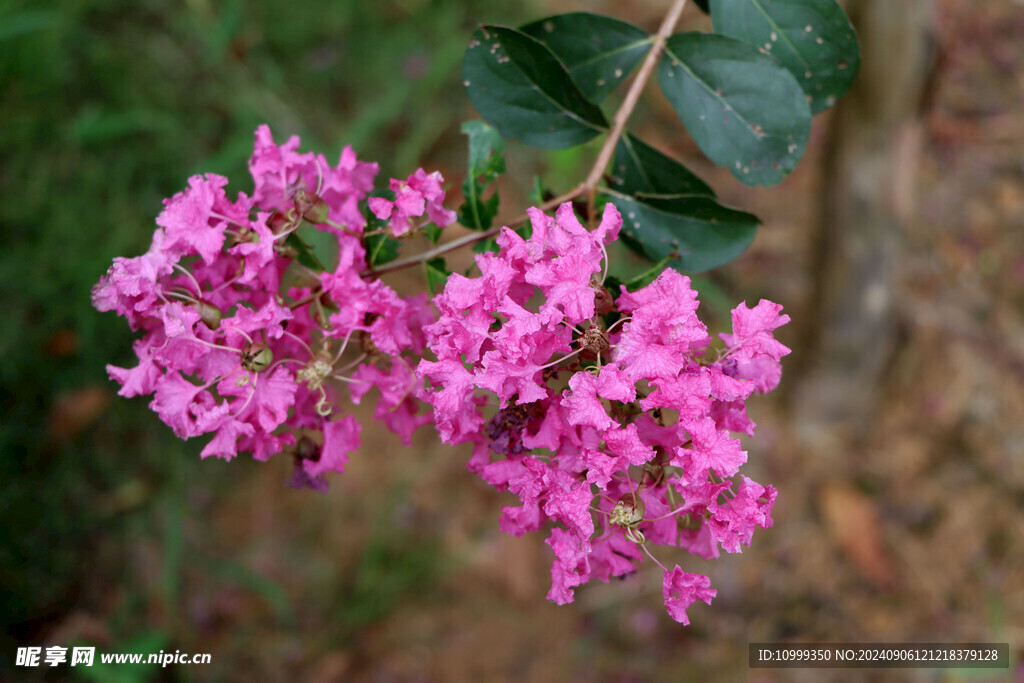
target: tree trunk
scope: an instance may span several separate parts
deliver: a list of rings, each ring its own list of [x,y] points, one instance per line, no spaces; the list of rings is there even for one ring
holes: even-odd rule
[[[841,100],[833,116],[825,155],[822,211],[812,267],[814,288],[799,350],[805,361],[799,369],[794,396],[794,418],[800,435],[813,444],[820,436],[833,437],[867,433],[873,421],[880,385],[897,343],[896,298],[902,254],[901,217],[906,215],[916,143],[920,138],[920,109],[931,65],[931,0],[850,0],[846,6],[860,38],[862,54],[861,70],[851,92]]]

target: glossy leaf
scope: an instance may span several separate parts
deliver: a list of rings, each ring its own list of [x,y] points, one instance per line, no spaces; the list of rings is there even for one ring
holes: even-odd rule
[[[718,165],[728,167],[735,177],[747,185],[772,185],[781,181],[795,166],[803,154],[810,131],[811,112],[803,92],[793,76],[775,60],[748,43],[718,34],[684,33],[670,37],[659,65],[659,83],[665,95],[705,155]]]
[[[618,143],[612,167],[611,187],[624,194],[637,195],[701,195],[714,198],[714,191],[698,177],[681,164],[633,136],[628,134],[622,136]]]
[[[812,112],[817,113],[829,107],[850,88],[859,69],[860,55],[856,34],[847,16],[836,0],[711,0],[711,14],[715,31],[753,44],[774,57],[792,73],[811,101]]]
[[[755,235],[759,220],[751,214],[722,206],[709,196],[650,197],[641,199],[609,190],[609,199],[619,210],[623,217],[621,237],[630,247],[653,262],[667,260],[667,264],[678,269],[693,272],[707,270],[732,261],[747,248]]]
[[[544,44],[521,32],[507,27],[483,26],[476,31],[465,54],[463,65],[464,83],[472,103],[479,113],[505,136],[519,139],[527,145],[548,149],[559,149],[575,146],[591,139],[609,127],[599,108],[587,99],[575,84],[566,68]]]
[[[496,191],[487,201],[482,198],[489,185],[506,169],[504,155],[505,141],[493,127],[482,121],[467,121],[462,126],[462,132],[469,137],[469,150],[467,166],[467,176],[462,185],[462,192],[466,202],[458,210],[458,219],[461,224],[472,229],[483,230],[490,228],[498,209],[499,197]]]
[[[631,24],[605,16],[583,12],[573,12],[543,19],[521,27],[520,31],[540,41],[564,64],[581,92],[592,102],[599,102],[614,90],[631,72],[651,47],[652,39],[645,31]]]

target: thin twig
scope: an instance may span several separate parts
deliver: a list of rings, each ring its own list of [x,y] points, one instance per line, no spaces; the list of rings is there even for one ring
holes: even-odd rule
[[[565,194],[543,203],[537,208],[546,211],[587,193],[589,214],[593,217],[595,192],[613,155],[618,142],[648,80],[688,0],[675,0],[662,22],[646,57],[613,119],[613,125],[586,180]],[[500,233],[500,226],[481,232],[475,232],[438,246],[424,253],[394,261],[382,267],[366,270],[363,275],[379,275],[413,266],[454,250],[495,236]],[[529,218],[524,214],[507,225],[512,227],[525,223]]]
[[[595,188],[602,178],[605,169],[610,162],[616,146],[627,122],[639,100],[642,91],[648,81],[669,37],[675,26],[688,0],[675,0],[660,26],[653,43],[638,73],[613,119],[613,126],[589,174],[581,187],[587,190]]]
[[[413,256],[397,260],[380,267],[363,273],[363,275],[370,274],[378,275],[402,269],[431,259],[457,249],[498,235],[502,227],[495,227],[481,232],[474,232],[438,246],[426,252]],[[559,206],[566,201],[570,201],[580,194],[580,188],[574,190],[541,204],[538,208],[543,211]],[[515,220],[508,223],[507,227],[514,227],[524,223],[530,218],[527,214],[523,214]]]

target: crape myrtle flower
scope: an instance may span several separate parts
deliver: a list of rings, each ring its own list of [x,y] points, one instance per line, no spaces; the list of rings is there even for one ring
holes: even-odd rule
[[[550,217],[536,209],[528,210],[532,231],[528,240],[506,227],[498,238],[499,251],[476,256],[479,277],[451,276],[444,290],[433,299],[439,320],[425,329],[434,359],[422,359],[416,372],[428,382],[424,397],[433,406],[435,423],[444,443],[474,443],[469,467],[495,488],[517,495],[521,504],[504,508],[500,528],[516,536],[549,528],[547,543],[554,554],[549,599],[561,604],[573,601],[575,588],[594,578],[604,581],[633,573],[646,555],[663,568],[665,605],[672,618],[688,624],[686,610],[695,600],[710,602],[714,595],[708,577],[665,568],[650,552],[648,545],[677,546],[706,559],[750,544],[754,527],[769,528],[776,491],[740,475],[738,488],[733,480],[748,457],[733,432],[753,434],[754,424],[746,415],[745,400],[753,393],[773,390],[781,373],[780,358],[790,351],[771,336],[774,329],[788,321],[778,305],[762,300],[753,310],[742,304],[733,311],[733,333],[720,335],[725,347],[714,352],[710,334],[697,316],[698,300],[688,278],[668,268],[646,287],[609,292],[604,286],[607,263],[606,245],[617,238],[622,220],[613,204],[607,204],[597,229],[588,232],[566,202]]]
[[[152,395],[150,406],[182,439],[213,434],[200,455],[230,459],[245,451],[262,461],[284,450],[293,454],[297,471],[291,484],[324,490],[324,473],[344,470],[349,455],[360,446],[360,425],[354,416],[342,414],[335,384],[348,385],[350,400],[359,404],[374,388],[378,396],[375,415],[408,444],[412,431],[432,418],[421,402],[422,384],[413,369],[426,344],[422,327],[435,320],[424,295],[403,298],[381,281],[360,275],[367,269],[362,235],[366,222],[359,204],[372,189],[378,165],[362,161],[346,146],[334,167],[321,155],[300,152],[297,136],[278,146],[266,125],[259,127],[249,166],[254,185],[252,197],[240,192],[234,201],[226,194],[227,179],[218,175],[193,176],[184,190],[165,201],[149,251],[136,258],[118,258],[92,291],[93,306],[125,316],[132,328],[143,333],[133,346],[139,363],[134,368],[107,367],[124,397]],[[300,263],[291,235],[308,224],[333,234],[337,242],[337,266],[320,272]],[[440,184],[440,176],[432,173],[430,182]]]
[[[456,213],[443,207],[445,192],[441,185],[443,178],[437,171],[427,174],[421,167],[404,181],[390,179],[390,189],[395,195],[395,201],[380,197],[371,197],[368,201],[369,208],[378,219],[387,221],[395,238],[410,233],[415,227],[410,219],[422,217],[426,213],[429,220],[442,229],[456,220]]]
[[[553,554],[549,600],[572,603],[577,586],[630,575],[648,558],[662,568],[665,608],[675,620],[688,624],[687,608],[715,596],[708,577],[665,566],[651,553],[652,546],[674,546],[704,559],[749,547],[755,528],[769,528],[776,491],[741,474],[748,456],[736,434],[753,435],[756,426],[745,413],[749,396],[776,388],[787,348],[774,338],[774,330],[790,320],[775,303],[741,304],[732,311],[732,330],[715,341],[697,315],[699,302],[688,278],[669,268],[645,286],[607,287],[608,245],[617,239],[623,221],[614,204],[606,204],[596,229],[584,228],[567,202],[552,216],[531,207],[528,239],[506,226],[497,237],[498,251],[475,255],[476,276],[453,273],[438,296],[402,296],[374,275],[366,256],[366,209],[385,222],[395,236],[410,234],[430,221],[443,228],[456,218],[444,205],[443,178],[420,168],[405,181],[390,180],[394,200],[370,196],[378,169],[346,147],[333,167],[324,156],[300,151],[297,136],[278,146],[267,126],[259,127],[249,167],[255,189],[230,199],[222,175],[193,176],[185,189],[164,202],[148,252],[135,258],[117,258],[91,292],[94,307],[122,315],[139,335],[134,344],[137,366],[107,368],[122,396],[152,396],[150,406],[180,439],[211,435],[200,455],[231,460],[243,451],[262,461],[284,451],[293,459],[291,486],[326,491],[328,474],[343,471],[361,441],[361,423],[342,408],[343,393],[356,405],[373,396],[374,416],[408,444],[415,429],[431,422],[444,443],[473,445],[468,467],[489,484],[519,499],[502,510],[499,527],[513,535],[544,531]],[[297,232],[311,225],[333,237],[332,258],[316,257]]]

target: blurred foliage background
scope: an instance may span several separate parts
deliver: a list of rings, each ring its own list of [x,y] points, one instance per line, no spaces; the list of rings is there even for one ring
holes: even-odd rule
[[[89,290],[115,256],[144,252],[163,198],[180,190],[191,173],[225,173],[235,191],[250,191],[246,167],[256,125],[267,121],[280,142],[292,133],[329,158],[351,143],[361,158],[380,161],[382,179],[426,166],[458,185],[465,151],[457,126],[474,114],[459,84],[461,54],[476,22],[517,24],[550,13],[582,9],[607,13],[654,30],[667,3],[636,0],[521,2],[398,0],[304,4],[231,0],[3,0],[0,4],[0,285],[4,305],[0,373],[0,602],[5,628],[0,650],[0,678],[27,676],[11,668],[17,644],[94,644],[102,651],[211,652],[211,666],[76,670],[79,680],[676,680],[745,678],[747,641],[1010,640],[1017,662],[1024,643],[1024,437],[1018,424],[1024,412],[1024,254],[1019,231],[1024,222],[1023,20],[1013,0],[936,0],[934,96],[922,114],[903,232],[908,249],[900,286],[901,335],[871,432],[827,442],[805,440],[781,397],[751,407],[762,429],[750,443],[750,476],[780,488],[775,529],[758,534],[745,555],[689,567],[710,573],[720,593],[712,607],[691,609],[692,626],[682,630],[663,614],[656,571],[613,586],[587,586],[569,608],[546,604],[548,550],[539,538],[510,539],[496,530],[499,507],[511,502],[480,485],[464,470],[465,452],[442,448],[422,429],[412,450],[380,431],[367,430],[362,451],[324,497],[285,488],[291,463],[199,462],[200,443],[180,443],[140,400],[119,400],[103,366],[132,364],[131,335],[121,320],[90,308]],[[728,202],[759,214],[766,222],[749,253],[701,281],[711,313],[764,296],[784,303],[796,321],[810,300],[827,117],[816,119],[812,147],[798,171],[777,189],[746,189],[703,161],[660,96],[651,94],[636,119],[644,136],[693,166]],[[590,159],[588,150],[543,156],[512,144],[504,215],[518,215],[534,172],[561,190],[575,182]],[[758,680],[822,680],[820,672],[771,672]],[[706,19],[691,6],[683,27],[706,28]],[[921,680],[959,680],[969,675],[920,672]]]
[[[250,467],[197,469],[195,444],[181,444],[148,412],[145,401],[113,401],[104,364],[130,365],[131,335],[122,322],[91,310],[88,290],[114,257],[144,252],[163,198],[177,192],[192,173],[217,172],[231,177],[235,190],[252,191],[246,167],[256,125],[268,121],[280,140],[299,133],[305,148],[336,154],[347,143],[394,175],[413,170],[423,155],[454,136],[467,106],[457,87],[464,37],[485,14],[514,22],[527,5],[502,9],[488,2],[351,2],[299,7],[289,2],[74,1],[0,3],[0,183],[3,248],[0,263],[4,310],[2,389],[2,534],[0,569],[6,636],[0,657],[12,657],[13,639],[37,638],[81,602],[99,573],[119,570],[106,562],[138,538],[161,539],[160,590],[169,611],[178,597],[176,576],[185,561],[181,526],[193,507],[183,498],[197,480],[212,497],[248,476]],[[160,634],[165,648],[173,636],[171,623],[138,619],[138,589],[127,575],[103,578],[124,585],[125,599],[108,617],[116,641],[147,627]],[[276,596],[274,587],[245,572],[239,577]]]

